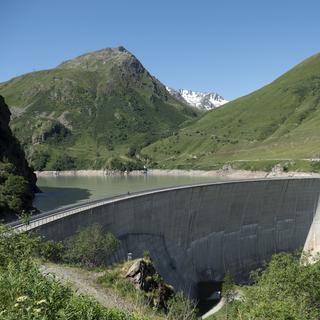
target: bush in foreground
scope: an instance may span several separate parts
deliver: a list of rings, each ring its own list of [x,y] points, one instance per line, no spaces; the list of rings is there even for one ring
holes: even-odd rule
[[[104,259],[112,254],[117,249],[119,245],[119,241],[113,234],[109,232],[105,232],[101,226],[97,224],[94,224],[90,226],[79,230],[76,235],[67,240],[65,244],[66,248],[64,257],[66,261],[69,261],[74,263],[78,263],[89,266],[98,266],[103,264]]]
[[[54,241],[50,240],[41,243],[39,247],[39,256],[55,263],[61,262],[84,265],[84,266],[93,267],[103,265],[105,258],[113,254],[120,244],[119,240],[110,232],[105,232],[101,226],[97,224],[92,225],[81,229],[79,229],[75,235],[63,241]]]
[[[196,307],[193,303],[193,302],[186,298],[184,296],[182,293],[178,293],[174,295],[174,297],[169,301],[168,306],[168,313],[166,319],[169,320],[195,320],[197,319],[196,312]]]
[[[255,284],[251,286],[243,287],[243,298],[239,300],[235,300],[231,305],[230,315],[229,319],[244,319],[267,320],[281,319],[300,320],[318,320],[320,317],[320,262],[311,263],[306,259],[301,259],[299,254],[275,254],[265,270],[259,270],[253,273],[253,277]]]
[[[88,297],[75,295],[71,289],[64,287],[52,277],[43,275],[39,270],[32,257],[38,249],[39,240],[26,234],[16,234],[0,226],[0,320],[63,320],[139,320],[135,315],[129,315],[117,310],[106,309]]]

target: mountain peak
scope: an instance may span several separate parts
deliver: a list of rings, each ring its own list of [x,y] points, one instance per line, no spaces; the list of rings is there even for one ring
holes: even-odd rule
[[[58,68],[72,68],[83,69],[91,71],[96,71],[97,69],[107,67],[111,61],[121,63],[126,60],[131,59],[136,59],[133,54],[132,54],[123,46],[112,48],[106,48],[84,54],[72,59],[65,61],[58,66]]]
[[[117,49],[121,52],[125,52],[130,53],[125,47],[121,46],[120,46],[115,49]]]
[[[203,92],[195,91],[188,89],[181,89],[177,90],[167,87],[166,86],[167,91],[172,95],[179,100],[192,106],[204,110],[210,110],[219,107],[228,102],[220,95],[214,92]]]

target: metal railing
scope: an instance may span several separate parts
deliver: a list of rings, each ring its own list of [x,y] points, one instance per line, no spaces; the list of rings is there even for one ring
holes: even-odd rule
[[[267,179],[251,179],[232,181],[213,182],[209,183],[194,184],[179,186],[175,186],[164,188],[156,188],[151,190],[147,190],[134,192],[130,192],[103,199],[88,201],[82,204],[71,205],[56,209],[40,213],[32,217],[27,224],[23,223],[20,219],[6,224],[6,226],[18,231],[26,231],[31,230],[45,224],[61,219],[65,217],[85,211],[108,204],[114,202],[137,197],[151,194],[191,188],[220,184],[240,183],[252,181],[281,180],[286,178],[269,178]],[[302,178],[293,178],[296,179],[304,179]]]
[[[18,220],[5,224],[9,227],[18,231],[26,231],[31,230],[42,225],[55,221],[65,217],[105,205],[106,204],[122,200],[141,196],[161,192],[165,192],[178,189],[184,189],[213,184],[217,183],[204,183],[202,184],[195,184],[180,186],[176,186],[165,188],[156,188],[151,190],[147,190],[134,192],[130,192],[102,199],[87,201],[85,203],[66,206],[52,210],[40,213],[32,217],[27,224],[22,222],[21,220]]]

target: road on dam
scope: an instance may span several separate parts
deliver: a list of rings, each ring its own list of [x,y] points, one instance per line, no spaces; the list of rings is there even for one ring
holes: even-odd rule
[[[175,187],[129,194],[45,213],[35,216],[27,227],[15,222],[8,224],[18,230],[35,230],[47,239],[62,240],[72,235],[81,228],[97,222],[107,230],[114,233],[121,241],[120,249],[107,261],[114,262],[126,259],[128,251],[135,257],[142,256],[145,251],[149,251],[159,272],[167,282],[191,296],[197,296],[196,290],[198,282],[213,281],[221,281],[225,273],[229,272],[238,281],[245,281],[251,271],[270,259],[271,255],[277,252],[301,249],[319,251],[320,236],[319,213],[320,178],[279,178],[271,179],[210,183]]]

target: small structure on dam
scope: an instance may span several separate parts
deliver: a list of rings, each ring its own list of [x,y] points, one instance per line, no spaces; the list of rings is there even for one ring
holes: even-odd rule
[[[49,222],[31,226],[48,239],[60,240],[70,236],[80,228],[93,223],[98,223],[104,226],[106,230],[113,232],[121,241],[121,247],[114,257],[114,261],[126,259],[129,251],[134,258],[142,256],[144,251],[149,251],[157,269],[164,279],[178,290],[182,289],[187,294],[194,296],[197,283],[208,281],[221,281],[225,273],[229,272],[239,281],[246,280],[251,271],[270,259],[272,254],[282,251],[290,251],[302,248],[318,250],[319,232],[319,214],[318,210],[320,189],[320,179],[310,178],[301,178],[297,179],[272,179],[205,184],[145,192],[137,195],[129,195],[79,208],[78,212],[74,212]]]

